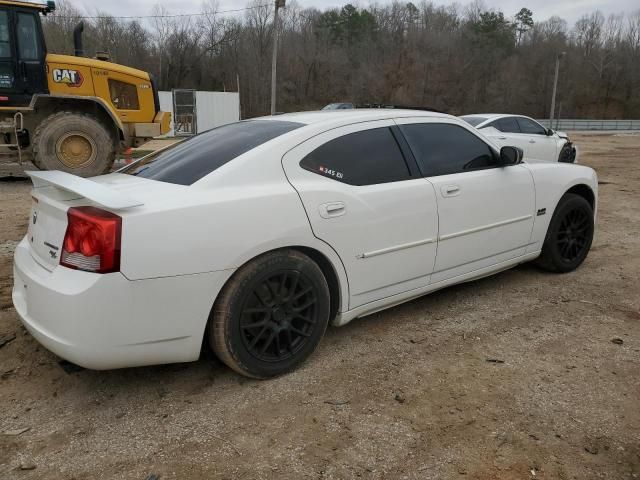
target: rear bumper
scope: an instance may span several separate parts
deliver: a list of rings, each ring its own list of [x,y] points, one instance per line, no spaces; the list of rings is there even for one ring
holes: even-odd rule
[[[213,300],[232,272],[226,271],[134,281],[130,281],[119,273],[101,275],[58,267],[49,272],[32,258],[27,242],[23,240],[16,248],[14,259],[14,284],[12,297],[15,308],[26,328],[37,341],[57,355],[83,367],[99,370],[167,363],[193,361],[199,357],[204,331]]]

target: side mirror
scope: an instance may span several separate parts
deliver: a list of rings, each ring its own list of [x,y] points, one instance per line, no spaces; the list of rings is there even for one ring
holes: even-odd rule
[[[522,162],[523,156],[523,151],[521,148],[510,146],[503,146],[500,151],[500,160],[502,166],[516,165]]]
[[[550,129],[546,129],[546,135],[549,136],[553,136],[555,132],[551,129],[549,128]]]

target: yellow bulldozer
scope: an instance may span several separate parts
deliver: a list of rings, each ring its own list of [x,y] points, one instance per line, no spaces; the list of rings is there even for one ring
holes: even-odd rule
[[[153,137],[166,133],[170,127],[170,113],[160,111],[158,92],[152,77],[146,72],[110,62],[106,53],[92,59],[85,56],[82,39],[83,23],[79,23],[73,31],[75,56],[47,53],[40,16],[54,12],[55,3],[38,4],[21,1],[0,0],[0,165],[32,162],[38,169],[61,170],[85,177],[103,174],[111,169],[117,154],[124,149],[141,145]]]

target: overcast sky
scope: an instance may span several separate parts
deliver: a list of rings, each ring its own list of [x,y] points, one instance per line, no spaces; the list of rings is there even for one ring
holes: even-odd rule
[[[629,12],[640,9],[640,2],[636,0],[484,0],[488,7],[502,10],[506,16],[512,16],[521,8],[525,6],[533,11],[535,21],[544,20],[553,15],[557,15],[572,23],[585,13],[589,13],[598,9],[605,14]],[[94,0],[70,0],[73,4],[83,7],[87,14],[94,14],[99,10],[118,16],[127,15],[148,15],[154,5],[159,4],[164,6],[172,13],[190,13],[199,11],[202,0],[112,0],[101,2]],[[358,0],[297,0],[301,6],[322,9],[341,6],[350,3],[360,6],[366,6],[373,2]],[[248,0],[218,0],[220,10],[243,8],[249,4]],[[464,5],[469,2],[464,0],[457,2],[445,0],[435,0],[435,4],[444,5],[456,3]],[[391,0],[377,0],[378,4],[390,3]],[[274,0],[265,0],[265,4]],[[417,5],[421,0],[414,0]]]

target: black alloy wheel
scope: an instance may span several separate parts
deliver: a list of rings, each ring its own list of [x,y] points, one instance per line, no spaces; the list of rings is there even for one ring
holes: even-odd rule
[[[591,247],[594,231],[594,213],[590,203],[583,197],[576,194],[567,193],[560,200],[551,219],[540,257],[535,261],[539,266],[552,272],[565,273],[575,270],[585,259]]]
[[[239,269],[226,284],[213,306],[208,329],[209,342],[216,355],[226,364],[241,374],[255,378],[268,378],[283,374],[296,368],[313,352],[323,336],[329,321],[330,299],[328,284],[320,267],[307,256],[295,249],[270,252],[254,259]]]
[[[240,327],[244,346],[255,358],[267,362],[280,362],[293,356],[302,349],[312,334],[314,328],[318,322],[317,296],[309,279],[298,271],[292,270],[285,270],[272,274],[258,283],[246,300],[241,312]]]
[[[563,260],[568,263],[573,262],[580,257],[591,240],[592,230],[592,220],[584,208],[577,207],[567,212],[561,222],[560,227],[556,235],[556,241],[558,250]]]

